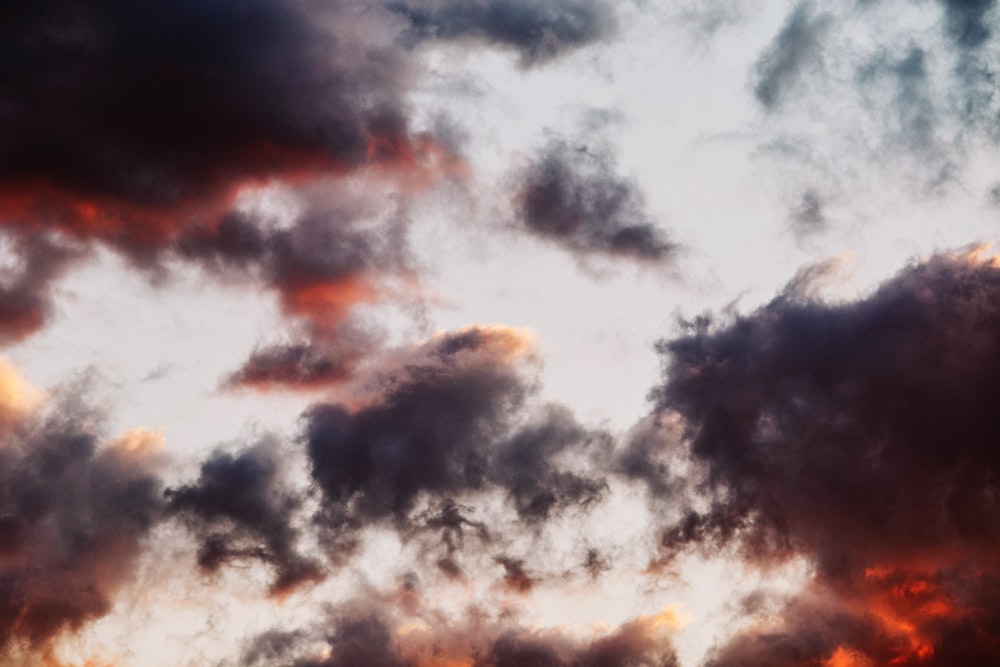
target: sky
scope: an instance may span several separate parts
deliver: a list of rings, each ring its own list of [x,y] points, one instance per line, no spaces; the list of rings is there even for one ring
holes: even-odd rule
[[[9,0],[0,6],[0,660],[15,667],[922,667],[1000,665],[1000,247],[993,247],[1000,213],[1000,9],[995,0],[247,0],[243,1]]]

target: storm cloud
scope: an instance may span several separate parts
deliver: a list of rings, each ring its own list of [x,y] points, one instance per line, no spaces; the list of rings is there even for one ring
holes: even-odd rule
[[[693,545],[710,551],[735,540],[749,559],[765,566],[798,555],[815,562],[817,586],[828,590],[829,608],[805,614],[794,605],[785,612],[789,638],[744,637],[726,651],[738,651],[739,659],[719,658],[718,664],[806,664],[829,657],[840,643],[880,664],[888,650],[897,664],[955,665],[954,655],[978,655],[975,665],[997,662],[1000,620],[993,610],[1000,531],[994,521],[1000,489],[996,443],[1000,430],[995,405],[1000,396],[1000,345],[995,334],[1000,322],[1000,269],[980,251],[938,255],[907,267],[872,294],[856,302],[827,304],[791,289],[756,312],[717,325],[706,319],[688,335],[662,342],[659,347],[668,360],[669,376],[655,394],[662,409],[682,417],[691,454],[707,470],[701,487],[710,502],[664,532],[663,548],[671,552]],[[895,644],[878,650],[873,638],[888,634]],[[823,634],[825,643],[808,640],[809,633]],[[796,642],[812,648],[791,650]]]

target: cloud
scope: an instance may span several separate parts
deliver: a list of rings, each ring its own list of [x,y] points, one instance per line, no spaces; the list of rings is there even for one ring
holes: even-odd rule
[[[605,149],[583,145],[575,145],[563,139],[551,139],[538,153],[531,163],[515,177],[516,185],[515,205],[518,224],[527,232],[563,247],[582,259],[598,256],[631,259],[642,262],[659,263],[674,259],[678,248],[646,212],[644,197],[636,184],[616,174],[613,156]]]
[[[822,50],[824,35],[833,21],[829,14],[814,15],[810,2],[801,2],[796,8],[768,48],[760,57],[755,66],[755,76],[754,95],[766,109],[773,110],[781,105],[807,72],[822,67]]]
[[[256,560],[270,565],[275,573],[269,592],[278,595],[286,593],[301,585],[323,579],[323,570],[319,563],[301,554],[297,548],[299,532],[294,526],[295,516],[303,501],[302,494],[292,488],[283,465],[284,455],[276,443],[266,440],[235,454],[217,451],[201,464],[199,477],[194,483],[166,489],[167,512],[181,519],[199,539],[198,564],[203,571],[213,573],[227,563]]]
[[[303,436],[313,479],[323,495],[322,520],[339,540],[371,522],[389,522],[404,530],[418,525],[440,528],[451,555],[465,528],[476,525],[454,501],[480,493],[501,491],[521,519],[529,524],[540,523],[570,507],[585,507],[602,497],[606,485],[600,476],[557,460],[562,455],[595,456],[608,444],[605,435],[582,428],[565,408],[533,404],[535,389],[528,341],[516,330],[500,327],[474,327],[436,336],[401,359],[379,379],[380,393],[358,408],[320,402],[306,411]],[[432,513],[420,515],[418,505],[430,503]],[[443,566],[454,571],[455,562],[449,560]]]
[[[403,229],[362,232],[350,217],[361,213],[345,192],[360,191],[380,216],[443,180],[461,177],[465,168],[455,153],[428,133],[413,131],[406,96],[422,71],[418,62],[395,43],[398,27],[381,11],[364,11],[365,3],[304,3],[282,0],[255,0],[237,5],[211,5],[184,0],[151,11],[115,1],[85,6],[55,0],[8,4],[0,33],[0,115],[8,135],[0,149],[0,227],[20,239],[9,248],[29,268],[0,292],[8,341],[25,336],[45,324],[51,286],[69,263],[69,254],[57,257],[53,250],[78,246],[72,257],[95,245],[112,248],[149,276],[164,278],[179,259],[202,265],[212,276],[257,281],[276,291],[286,315],[332,330],[355,304],[387,296],[378,289],[385,274],[403,270]],[[300,200],[296,220],[283,230],[264,223],[262,214],[239,206],[248,189],[284,188]],[[330,193],[323,202],[310,188]]]
[[[265,342],[252,352],[248,360],[222,382],[228,388],[308,390],[343,382],[352,377],[359,361],[377,345],[373,331],[362,326],[352,312],[355,306],[397,296],[395,283],[408,281],[412,273],[403,223],[396,219],[371,218],[367,210],[350,208],[344,201],[342,206],[324,210],[319,204],[307,206],[306,212],[278,224],[267,216],[251,211],[230,213],[213,229],[195,229],[180,240],[176,250],[182,258],[200,264],[208,273],[224,281],[263,283],[275,292],[283,312],[294,326],[291,341]]]
[[[475,0],[471,2],[448,0],[405,0],[385,3],[387,10],[407,21],[402,38],[411,45],[433,41],[476,41],[511,49],[520,55],[521,65],[525,67],[542,64],[568,52],[610,37],[617,29],[612,7],[603,0],[557,0],[542,4],[525,0]]]
[[[226,199],[239,184],[323,169],[351,168],[403,149],[409,142],[405,108],[400,98],[412,69],[407,58],[390,44],[384,27],[352,11],[352,3],[336,6],[259,0],[237,5],[212,5],[182,0],[151,12],[121,1],[82,6],[64,2],[16,2],[6,8],[3,34],[2,104],[8,136],[0,152],[0,185],[6,198],[25,199],[16,209],[36,220],[51,211],[45,223],[137,250],[170,236],[187,203]]]
[[[85,255],[84,249],[73,244],[44,234],[7,234],[10,249],[17,266],[0,271],[0,343],[12,343],[23,339],[43,327],[52,315],[52,288],[56,280]]]
[[[995,0],[938,0],[945,10],[945,30],[948,37],[959,47],[963,49],[973,49],[982,45],[992,36],[988,18],[991,11],[995,10],[996,4]]]
[[[272,631],[249,641],[240,663],[256,667],[291,664],[313,667],[340,667],[350,665],[376,665],[390,667],[468,665],[475,667],[607,667],[625,665],[640,667],[674,667],[678,664],[670,642],[675,619],[669,610],[657,616],[641,616],[586,639],[576,639],[554,630],[526,629],[514,621],[494,621],[480,612],[473,613],[463,622],[430,624],[419,618],[412,620],[396,619],[391,612],[358,600],[332,611],[327,621],[307,631]]]
[[[1000,620],[992,603],[1000,575],[995,558],[1000,538],[994,519],[1000,490],[995,403],[1000,397],[1000,346],[994,333],[1000,321],[1000,267],[979,248],[965,253],[940,254],[909,266],[870,295],[855,302],[829,305],[792,288],[756,312],[719,324],[704,321],[698,329],[660,344],[670,373],[655,394],[661,408],[682,418],[692,458],[705,469],[699,486],[702,499],[664,533],[663,547],[669,554],[693,545],[708,552],[735,541],[749,560],[763,566],[797,555],[815,563],[815,589],[824,593],[823,607],[806,613],[798,600],[783,613],[783,631],[753,630],[724,651],[737,651],[741,658],[720,658],[718,664],[748,664],[747,650],[765,664],[811,664],[828,659],[840,645],[863,654],[875,664],[888,664],[885,654],[902,665],[988,664],[1000,658]],[[972,664],[955,658],[978,655]]]
[[[276,388],[300,390],[312,390],[347,380],[352,376],[354,366],[358,360],[357,351],[351,351],[338,358],[308,343],[292,343],[271,345],[255,349],[242,367],[228,376],[222,384],[227,388],[252,388],[265,391]]]
[[[99,430],[100,416],[85,405],[86,384],[65,387],[44,410],[20,412],[18,418],[5,420],[0,431],[0,658],[22,649],[42,649],[63,632],[76,630],[110,612],[117,591],[130,581],[146,535],[159,519],[162,505],[156,453],[156,438],[138,430],[118,440],[103,443]]]

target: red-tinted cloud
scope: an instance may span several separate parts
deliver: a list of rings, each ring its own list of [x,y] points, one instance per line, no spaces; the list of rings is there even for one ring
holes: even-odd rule
[[[982,665],[1000,662],[1000,531],[995,520],[1000,494],[1000,425],[995,407],[1000,397],[1000,271],[994,260],[972,253],[938,255],[903,270],[866,299],[832,306],[790,291],[754,313],[717,326],[703,320],[688,334],[660,344],[669,361],[667,381],[655,393],[662,407],[683,419],[692,456],[707,471],[699,490],[705,503],[665,531],[662,545],[668,554],[690,546],[709,551],[726,542],[738,542],[746,558],[763,565],[798,555],[816,563],[813,586],[783,612],[777,627],[746,632],[720,651],[713,665],[767,664],[772,665],[855,664],[900,665]]]

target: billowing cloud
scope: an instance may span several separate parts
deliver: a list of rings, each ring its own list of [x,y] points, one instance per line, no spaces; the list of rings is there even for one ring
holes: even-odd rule
[[[453,500],[490,489],[502,491],[523,521],[540,522],[565,508],[590,504],[602,496],[606,485],[599,475],[558,464],[557,456],[571,452],[583,456],[599,453],[607,445],[606,436],[582,428],[564,407],[531,405],[536,388],[530,366],[530,344],[518,331],[501,327],[475,327],[436,336],[387,372],[381,383],[382,393],[357,409],[337,404],[315,404],[305,415],[304,439],[314,480],[323,493],[323,519],[339,540],[359,526],[386,520],[402,526],[415,524],[418,500],[440,507],[440,513],[425,518],[428,526],[439,527],[452,546],[469,523]]]
[[[17,390],[18,383],[9,368],[3,370],[5,420],[0,431],[0,658],[22,649],[43,648],[61,633],[76,630],[109,612],[119,589],[131,580],[146,535],[159,518],[162,506],[159,477],[156,471],[156,435],[136,430],[117,440],[107,443],[98,429],[101,417],[83,403],[85,386],[68,386],[41,412],[30,408],[29,396]]]
[[[515,202],[517,221],[529,233],[563,247],[583,259],[599,256],[629,258],[643,262],[660,263],[674,258],[678,247],[654,221],[647,211],[642,192],[636,184],[616,173],[613,157],[605,148],[573,143],[563,139],[551,139],[538,153],[524,171],[515,177]]]
[[[429,41],[477,41],[515,50],[523,66],[531,66],[549,61],[564,53],[608,37],[614,33],[616,24],[611,5],[603,0],[558,0],[542,4],[523,0],[475,0],[468,2],[449,0],[406,0],[384,4],[387,9],[407,22],[403,35],[404,41],[413,44]]]
[[[76,245],[43,233],[13,234],[6,237],[10,244],[11,257],[16,265],[0,272],[0,343],[14,342],[22,339],[43,327],[51,316],[53,307],[51,291],[54,283],[71,266],[85,254],[84,249]]]
[[[787,608],[780,629],[753,631],[722,652],[716,664],[811,664],[830,659],[839,646],[877,664],[921,665],[988,664],[1000,660],[1000,617],[994,612],[1000,535],[994,520],[1000,488],[995,404],[1000,396],[1000,348],[995,333],[1000,322],[1000,267],[980,251],[937,255],[908,267],[861,301],[829,305],[792,289],[757,311],[717,326],[706,320],[689,334],[660,344],[669,362],[669,377],[656,393],[660,405],[683,418],[693,459],[705,468],[701,504],[664,534],[663,547],[671,552],[695,544],[707,550],[736,540],[750,560],[764,564],[802,555],[816,564],[816,588],[825,592],[823,607],[806,609],[804,599]]]
[[[410,141],[401,91],[412,69],[381,26],[352,10],[352,4],[324,6],[261,0],[235,6],[180,2],[151,11],[125,2],[105,2],[85,7],[66,2],[16,2],[5,7],[0,95],[8,138],[0,154],[0,177],[8,224],[49,224],[135,249],[161,242],[192,217],[210,216],[211,209],[192,209],[188,205],[231,197],[234,188],[246,182],[293,176],[319,169],[350,168],[374,159],[397,157]]]
[[[270,589],[273,594],[283,594],[305,583],[321,579],[323,575],[321,564],[301,554],[296,547],[300,532],[294,527],[295,517],[303,501],[302,494],[291,486],[283,464],[283,455],[276,443],[266,440],[235,454],[218,451],[201,464],[199,477],[195,483],[167,489],[167,512],[181,518],[199,539],[198,564],[204,572],[214,572],[227,563],[243,561],[260,561],[272,567],[275,575]]]

